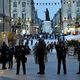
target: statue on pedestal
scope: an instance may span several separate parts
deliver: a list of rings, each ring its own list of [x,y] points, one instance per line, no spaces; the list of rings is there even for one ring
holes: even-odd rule
[[[46,7],[45,15],[46,21],[50,21],[50,18],[48,9]]]

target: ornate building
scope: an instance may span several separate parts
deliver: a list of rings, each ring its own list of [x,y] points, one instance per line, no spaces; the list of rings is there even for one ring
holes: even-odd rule
[[[62,32],[66,34],[69,33],[71,34],[80,33],[79,25],[80,17],[80,0],[61,0],[61,8],[62,12],[61,10],[62,14],[62,18],[63,30]],[[77,29],[76,27],[77,24]]]
[[[0,0],[0,32],[10,31],[11,30],[10,19],[10,0]]]
[[[32,0],[12,0],[11,3],[11,15],[13,19],[12,21],[12,25],[16,26],[18,22],[18,19],[20,19],[21,27],[23,31],[22,30],[22,34],[26,33],[27,34],[33,34],[34,33],[33,30],[33,26],[36,22],[36,16],[37,18],[36,11],[34,5],[34,1]]]
[[[53,32],[56,34],[60,34],[62,30],[62,19],[61,8],[56,12],[56,13],[53,18],[52,20]]]

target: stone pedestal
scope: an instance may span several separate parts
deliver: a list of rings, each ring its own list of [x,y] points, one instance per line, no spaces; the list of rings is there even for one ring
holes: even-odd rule
[[[43,21],[43,25],[42,26],[43,32],[50,33],[52,33],[51,22],[52,21]]]

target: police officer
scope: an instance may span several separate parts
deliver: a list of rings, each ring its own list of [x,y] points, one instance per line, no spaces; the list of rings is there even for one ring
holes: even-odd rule
[[[9,67],[7,68],[12,69],[13,65],[13,56],[15,52],[14,49],[14,47],[10,47],[9,55],[8,59],[9,57],[8,61],[9,59]]]
[[[58,62],[57,74],[60,74],[61,62],[63,65],[64,74],[67,74],[66,69],[66,47],[65,47],[63,42],[59,42],[55,47],[56,49]]]
[[[26,73],[26,69],[25,64],[27,59],[26,54],[26,49],[24,45],[22,44],[24,43],[19,43],[19,46],[16,46],[16,51],[15,55],[17,64],[17,70],[16,74],[19,75],[20,67],[21,62],[22,63],[23,71],[24,76]]]
[[[9,48],[4,41],[1,47],[1,53],[2,65],[2,69],[6,69],[6,63],[8,60]]]
[[[80,74],[80,43],[77,48],[77,56],[79,57],[77,57],[79,64],[79,69],[77,73],[75,74]]]

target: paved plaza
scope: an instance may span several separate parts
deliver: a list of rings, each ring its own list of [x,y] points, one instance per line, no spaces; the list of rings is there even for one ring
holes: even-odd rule
[[[28,55],[28,59],[26,65],[26,75],[23,75],[22,68],[21,66],[20,73],[19,75],[16,75],[16,64],[15,62],[12,70],[9,69],[5,70],[0,70],[0,80],[80,80],[80,75],[77,75],[76,73],[78,70],[78,62],[76,58],[72,57],[67,57],[67,63],[66,61],[67,65],[67,74],[65,75],[63,74],[63,70],[61,67],[61,74],[59,75],[57,75],[57,62],[55,50],[54,49],[53,53],[49,53],[48,56],[48,62],[46,64],[46,68],[45,75],[39,75],[37,74],[38,70],[38,66],[39,65],[35,64],[34,57],[33,55]],[[1,69],[1,65],[0,63],[0,67]],[[8,64],[7,65],[8,67]]]

